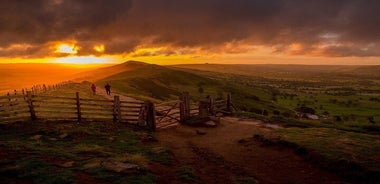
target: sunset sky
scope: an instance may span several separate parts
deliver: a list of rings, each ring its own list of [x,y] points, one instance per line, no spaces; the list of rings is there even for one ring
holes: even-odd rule
[[[136,60],[160,64],[197,63],[235,63],[258,64],[266,63],[297,64],[380,64],[380,0],[375,0],[0,0],[0,63],[34,62],[73,63],[118,63],[130,60]]]

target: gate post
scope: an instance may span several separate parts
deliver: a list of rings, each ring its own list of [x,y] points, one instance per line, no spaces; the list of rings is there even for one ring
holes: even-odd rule
[[[81,112],[80,101],[79,92],[76,92],[76,102],[77,114],[77,118],[78,122],[81,122],[82,121]]]
[[[180,97],[180,122],[183,122],[189,119],[190,115],[190,101],[189,94],[188,92],[184,92]]]
[[[146,122],[149,130],[154,131],[156,130],[155,113],[155,111],[154,104],[152,102],[148,101],[146,101],[145,104],[146,118]]]
[[[232,112],[232,104],[231,97],[231,93],[228,93],[227,96],[226,103],[227,107],[226,107],[228,112]]]
[[[209,113],[212,115],[216,114],[215,113],[214,100],[211,96],[207,96],[209,97]]]

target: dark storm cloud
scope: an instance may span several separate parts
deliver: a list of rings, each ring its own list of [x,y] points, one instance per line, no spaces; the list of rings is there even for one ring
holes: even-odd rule
[[[235,43],[275,48],[277,52],[293,54],[305,54],[324,55],[337,57],[344,56],[380,56],[380,19],[376,12],[380,9],[380,1],[376,0],[129,0],[32,0],[2,0],[0,4],[0,48],[6,48],[13,44],[45,44],[50,41],[55,41],[72,39],[78,41],[78,45],[82,48],[78,53],[83,55],[91,54],[93,44],[101,43],[105,45],[106,53],[115,54],[132,52],[137,46],[170,46],[170,48],[180,48],[197,47],[203,49],[223,50],[214,47],[222,47],[229,43]],[[292,50],[291,44],[301,45],[297,50]]]
[[[131,1],[125,0],[113,0],[111,1],[99,0],[15,0],[2,0],[0,3],[0,46],[5,47],[17,43],[39,44],[54,41],[66,39],[94,39],[93,33],[99,28],[107,26],[118,18],[123,17],[131,5]]]

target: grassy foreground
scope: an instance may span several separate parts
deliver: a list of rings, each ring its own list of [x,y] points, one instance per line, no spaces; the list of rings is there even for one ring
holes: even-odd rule
[[[81,123],[61,121],[49,121],[39,120],[37,121],[27,121],[10,124],[0,123],[0,179],[1,183],[19,183],[32,181],[34,183],[101,183],[105,182],[118,183],[155,183],[157,176],[150,172],[148,168],[149,163],[153,162],[157,162],[161,164],[169,164],[171,161],[169,153],[163,148],[144,143],[146,139],[150,137],[149,133],[145,131],[130,129],[132,128],[124,124],[109,122],[89,122]],[[76,83],[67,85],[57,90],[47,91],[44,95],[75,97],[75,92],[79,92],[81,98],[92,99],[105,99],[101,96],[92,94],[89,87],[90,83],[85,82],[81,83]]]
[[[145,146],[140,142],[149,135],[145,132],[135,132],[121,124],[115,124],[110,122],[104,123],[85,123],[81,124],[62,122],[24,122],[10,125],[2,125],[0,131],[1,135],[0,142],[1,157],[0,160],[0,180],[6,183],[12,183],[26,181],[32,181],[35,183],[67,183],[97,181],[103,182],[122,183],[154,183],[158,177],[148,171],[147,167],[150,162],[170,163],[169,155],[165,150],[151,146]]]

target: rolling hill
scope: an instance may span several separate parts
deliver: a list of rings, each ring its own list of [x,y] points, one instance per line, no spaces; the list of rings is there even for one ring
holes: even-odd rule
[[[199,86],[201,85],[214,88],[219,85],[219,82],[211,79],[187,72],[185,72],[162,66],[133,61],[129,61],[124,63],[110,67],[96,70],[94,73],[113,73],[113,75],[108,75],[107,77],[97,80],[97,84],[102,86],[107,83],[110,83],[113,89],[126,94],[139,97],[151,98],[159,100],[178,98],[177,96],[184,91],[190,91],[194,92],[197,91]]]
[[[204,98],[209,95],[215,98],[224,98],[228,92],[232,94],[234,103],[237,108],[261,113],[263,109],[278,110],[282,112],[287,112],[291,109],[272,103],[272,97],[273,89],[267,89],[256,86],[248,86],[244,84],[245,78],[239,78],[232,80],[228,78],[232,77],[225,74],[210,72],[200,73],[193,70],[180,69],[175,67],[155,65],[134,61],[129,61],[124,63],[110,67],[96,70],[90,73],[99,73],[99,77],[104,72],[110,72],[115,73],[96,81],[97,86],[104,86],[107,82],[112,86],[112,90],[125,95],[144,100],[152,100],[156,102],[170,100],[176,100],[181,93],[185,91],[189,92],[193,100]],[[224,80],[223,75],[230,80]],[[120,71],[118,74],[116,71]]]
[[[379,107],[375,102],[378,98],[372,97],[379,94],[380,90],[377,86],[379,82],[377,75],[378,66],[319,66],[297,65],[219,65],[213,64],[191,65],[162,66],[133,61],[129,61],[121,64],[92,71],[89,75],[95,76],[95,83],[100,87],[110,82],[113,91],[142,100],[151,100],[157,102],[172,100],[177,100],[179,95],[185,91],[189,92],[194,102],[209,95],[215,98],[224,97],[231,92],[234,105],[237,109],[260,116],[293,118],[295,110],[301,107],[308,107],[314,110],[318,115],[331,113],[331,117],[339,117],[356,121],[366,122],[368,117],[377,119],[379,115],[373,110]]]

